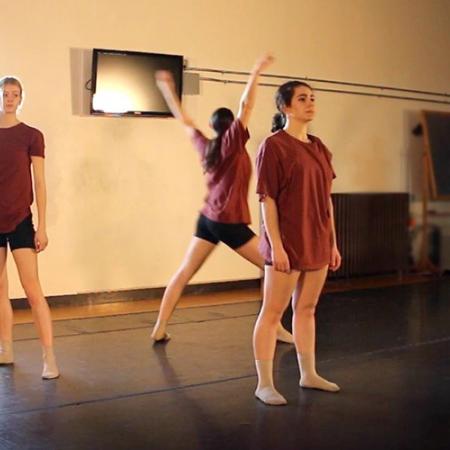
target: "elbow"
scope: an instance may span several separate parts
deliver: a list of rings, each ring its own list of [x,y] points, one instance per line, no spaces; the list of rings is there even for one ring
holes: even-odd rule
[[[271,209],[276,208],[276,204],[275,200],[266,193],[262,193],[260,194],[259,195],[259,201],[260,201],[263,208],[264,209]]]
[[[184,110],[180,110],[176,116],[174,113],[174,116],[180,120],[183,124],[183,125],[190,126],[191,126],[193,122],[191,118]]]
[[[181,120],[184,126],[190,128],[195,128],[193,121],[189,118],[187,117],[183,117]]]

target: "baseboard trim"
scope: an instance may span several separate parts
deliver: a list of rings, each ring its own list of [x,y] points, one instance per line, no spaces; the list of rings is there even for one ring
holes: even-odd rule
[[[81,306],[120,302],[144,300],[162,298],[165,287],[134,289],[130,290],[72,294],[64,295],[48,296],[47,299],[50,307],[77,306]],[[208,283],[204,283],[188,285],[183,291],[183,295],[196,295],[219,292],[236,290],[260,288],[261,279],[256,279]],[[11,301],[13,309],[26,309],[30,307],[26,298],[18,298]]]

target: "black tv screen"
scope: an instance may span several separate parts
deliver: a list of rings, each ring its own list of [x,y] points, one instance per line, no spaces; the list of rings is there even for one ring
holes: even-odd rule
[[[137,116],[172,116],[163,97],[155,83],[155,71],[160,70],[169,70],[173,74],[178,95],[181,100],[183,67],[183,56],[152,53],[99,49],[93,49],[91,114]]]

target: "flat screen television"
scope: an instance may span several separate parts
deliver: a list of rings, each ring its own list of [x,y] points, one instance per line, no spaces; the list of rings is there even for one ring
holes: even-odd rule
[[[93,49],[91,96],[91,114],[98,115],[143,116],[172,116],[163,97],[156,85],[154,73],[158,70],[170,70],[173,74],[177,93],[181,100],[183,68],[183,56],[163,54],[101,49]]]

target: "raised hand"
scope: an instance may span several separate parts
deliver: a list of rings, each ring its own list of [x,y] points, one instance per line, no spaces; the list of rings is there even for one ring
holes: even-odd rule
[[[173,75],[170,71],[164,70],[157,70],[155,74],[155,78],[156,82],[159,87],[169,85],[167,86],[174,87],[175,83],[174,80]]]
[[[259,58],[256,62],[254,67],[257,72],[261,72],[263,71],[274,62],[275,59],[273,55],[269,52],[267,52]]]

